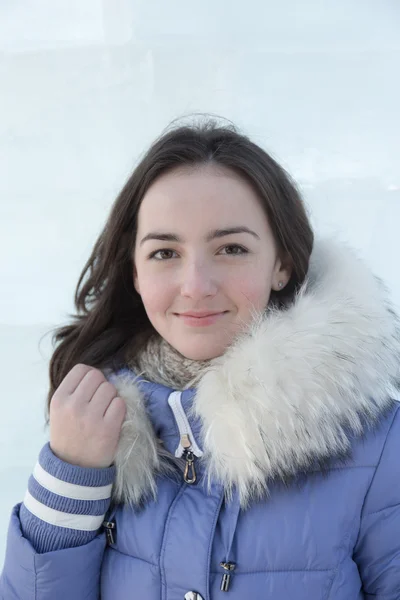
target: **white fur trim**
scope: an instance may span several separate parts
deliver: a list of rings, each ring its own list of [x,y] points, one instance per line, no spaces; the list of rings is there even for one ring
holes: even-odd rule
[[[374,423],[391,407],[390,390],[399,384],[400,335],[398,321],[388,301],[385,288],[350,248],[331,241],[315,243],[307,279],[291,306],[284,310],[270,310],[256,318],[250,329],[203,375],[198,384],[193,410],[203,421],[203,447],[209,480],[221,481],[229,495],[235,485],[239,489],[242,506],[251,498],[266,493],[268,481],[275,478],[285,479],[349,450],[351,433],[361,435],[366,425]],[[119,449],[119,467],[117,495],[127,501],[136,500],[146,491],[155,492],[153,472],[161,467],[160,457],[152,428],[135,385],[126,381],[118,391],[128,402],[128,415]]]
[[[156,439],[152,425],[147,415],[141,395],[131,376],[127,375],[112,378],[112,382],[118,391],[118,395],[126,400],[127,412],[122,429],[116,456],[114,462],[117,470],[113,493],[113,501],[137,505],[147,496],[156,497],[155,473],[174,472],[168,461],[169,454],[165,451]]]

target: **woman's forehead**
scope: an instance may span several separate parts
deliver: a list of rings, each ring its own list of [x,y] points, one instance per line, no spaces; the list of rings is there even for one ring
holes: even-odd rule
[[[230,227],[244,225],[248,222],[257,221],[264,212],[259,199],[252,187],[248,182],[230,171],[226,174],[212,170],[200,169],[177,173],[172,172],[163,176],[152,185],[144,196],[139,212],[139,225],[140,229],[158,226],[175,226],[191,224],[210,228],[210,223],[224,227]]]

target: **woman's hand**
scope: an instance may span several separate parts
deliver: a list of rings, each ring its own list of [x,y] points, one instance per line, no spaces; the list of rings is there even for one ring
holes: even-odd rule
[[[52,397],[50,405],[50,446],[54,454],[65,462],[83,467],[105,468],[111,466],[114,459],[120,435],[122,425],[126,414],[126,406],[124,400],[118,397],[116,388],[108,381],[100,370],[83,364],[77,364],[67,374]]]

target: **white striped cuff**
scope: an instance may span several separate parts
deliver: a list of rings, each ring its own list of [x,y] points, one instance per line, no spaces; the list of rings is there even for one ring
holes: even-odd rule
[[[97,487],[83,486],[66,482],[55,477],[43,469],[37,461],[33,471],[33,476],[40,485],[52,493],[72,499],[79,500],[90,500],[94,501],[107,499],[111,497],[112,484]]]
[[[27,490],[23,501],[25,506],[34,516],[54,526],[85,531],[96,531],[102,524],[104,519],[104,515],[97,516],[87,515],[81,515],[71,514],[56,510],[49,507],[36,500]]]

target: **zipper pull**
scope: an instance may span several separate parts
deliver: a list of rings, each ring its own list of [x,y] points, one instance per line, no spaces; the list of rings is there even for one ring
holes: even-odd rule
[[[105,527],[106,533],[107,542],[109,545],[114,544],[115,544],[116,538],[116,525],[114,521],[104,521],[103,524],[104,529]]]
[[[231,577],[231,572],[235,571],[236,565],[237,564],[230,562],[221,562],[220,565],[224,570],[225,568],[226,573],[224,573],[222,577],[220,590],[224,592],[230,591],[229,590],[230,583]]]
[[[194,464],[195,456],[190,449],[192,447],[190,439],[188,434],[182,434],[181,437],[181,444],[184,449],[184,455],[186,462],[184,473],[184,481],[189,484],[193,484],[197,481],[197,476]]]
[[[197,475],[195,469],[194,463],[195,457],[192,451],[186,451],[185,457],[186,463],[184,473],[184,481],[189,484],[193,484],[195,483],[197,479]]]

